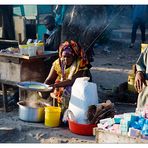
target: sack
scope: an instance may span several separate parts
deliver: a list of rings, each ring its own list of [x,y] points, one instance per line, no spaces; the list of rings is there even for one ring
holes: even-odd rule
[[[81,123],[83,124],[88,123],[87,116],[88,106],[96,104],[98,104],[98,98],[97,89],[97,85],[95,83],[89,82],[88,83],[89,78],[87,77],[83,77],[81,78],[77,78],[74,83],[72,87],[71,96],[69,103],[69,107],[68,109],[72,111],[76,120],[76,122]]]

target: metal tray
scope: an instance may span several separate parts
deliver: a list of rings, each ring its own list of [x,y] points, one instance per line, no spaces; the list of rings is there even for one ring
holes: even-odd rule
[[[28,90],[36,91],[45,92],[50,91],[54,88],[53,87],[49,87],[49,85],[43,83],[31,81],[23,81],[25,82],[21,82],[17,83],[17,86],[20,88]]]

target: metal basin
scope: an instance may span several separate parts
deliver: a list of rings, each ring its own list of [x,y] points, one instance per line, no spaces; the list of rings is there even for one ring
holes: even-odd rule
[[[18,87],[23,89],[35,91],[42,92],[50,92],[53,88],[46,84],[38,82],[30,81],[23,81],[25,82],[21,82],[17,83],[17,85]]]
[[[17,103],[19,106],[19,119],[24,120],[22,121],[35,122],[43,122],[45,117],[45,112],[44,107],[37,107],[35,108],[27,106],[26,105],[25,101],[21,101]]]

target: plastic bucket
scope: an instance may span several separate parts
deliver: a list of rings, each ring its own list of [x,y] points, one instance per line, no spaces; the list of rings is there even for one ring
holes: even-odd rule
[[[147,48],[148,46],[148,44],[146,44],[142,43],[141,46],[141,52],[144,52],[145,48]]]
[[[134,74],[129,74],[128,77],[128,91],[133,92],[135,92],[136,91],[134,86],[135,76]]]
[[[48,106],[49,107],[45,107],[45,125],[51,127],[58,127],[60,123],[61,108],[60,107]]]

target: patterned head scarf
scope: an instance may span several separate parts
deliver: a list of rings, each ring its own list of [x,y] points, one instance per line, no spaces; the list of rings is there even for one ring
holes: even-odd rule
[[[71,79],[74,74],[74,71],[75,73],[76,69],[85,68],[88,63],[88,61],[85,54],[84,50],[75,42],[72,39],[70,42],[66,41],[60,45],[59,50],[59,61],[62,73],[62,81],[66,79],[65,68],[66,66],[64,60],[62,59],[62,55],[63,51],[64,51],[69,54],[70,54],[74,57],[76,57],[76,59],[79,59],[79,67],[76,63],[76,61],[73,62],[70,68],[70,72],[68,76],[68,79]]]
[[[62,57],[62,52],[65,51],[70,54],[72,54],[72,56],[74,56],[80,59],[80,66],[81,68],[85,67],[88,63],[88,61],[85,54],[84,50],[75,42],[72,40],[70,42],[66,41],[60,45],[59,50],[59,59],[63,58]]]

